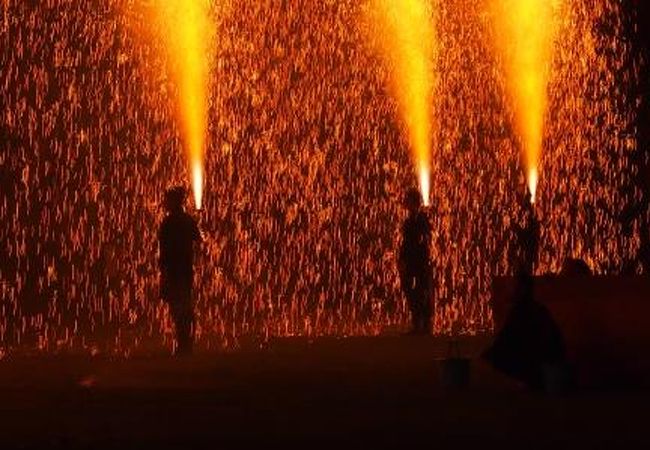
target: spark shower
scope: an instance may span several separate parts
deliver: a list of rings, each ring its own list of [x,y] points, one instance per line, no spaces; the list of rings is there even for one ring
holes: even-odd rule
[[[155,249],[162,194],[171,181],[187,180],[188,160],[178,148],[205,148],[203,222],[210,239],[199,257],[195,280],[198,346],[235,345],[242,336],[375,334],[407,325],[408,314],[399,290],[395,260],[404,188],[417,182],[413,167],[413,134],[404,115],[405,105],[391,85],[399,65],[368,46],[368,36],[380,32],[367,29],[366,4],[354,0],[236,1],[208,4],[211,29],[219,31],[207,50],[210,88],[197,90],[197,123],[205,140],[195,146],[172,94],[182,91],[175,73],[166,81],[166,39],[142,39],[139,33],[151,23],[137,1],[75,2],[53,0],[46,2],[3,2],[0,29],[0,129],[0,242],[5,243],[0,260],[0,353],[16,346],[53,351],[71,348],[126,354],[170,343],[171,329],[166,308],[159,300]],[[632,161],[638,151],[634,126],[636,102],[627,96],[636,76],[630,45],[624,36],[622,0],[552,2],[556,37],[544,57],[545,77],[534,90],[545,95],[538,107],[521,109],[509,67],[517,58],[508,58],[500,44],[493,0],[432,1],[427,8],[434,38],[424,51],[431,54],[432,92],[421,99],[431,120],[419,138],[428,145],[432,185],[436,295],[440,302],[434,326],[438,332],[476,333],[491,328],[490,285],[493,276],[511,273],[508,233],[527,185],[531,162],[541,167],[536,207],[543,222],[539,272],[558,272],[566,256],[584,258],[596,273],[616,273],[639,252],[639,221],[625,228],[620,220],[627,205],[639,200]],[[541,120],[544,124],[531,132],[526,125]]]

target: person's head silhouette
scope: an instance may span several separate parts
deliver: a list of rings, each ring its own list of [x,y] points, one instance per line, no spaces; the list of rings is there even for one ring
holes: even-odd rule
[[[411,215],[415,215],[420,210],[422,203],[420,192],[416,188],[411,188],[407,190],[404,199],[404,205],[407,210]]]
[[[183,211],[186,197],[186,190],[181,186],[177,186],[167,190],[165,194],[165,199],[164,203],[166,208],[168,212],[173,213]]]

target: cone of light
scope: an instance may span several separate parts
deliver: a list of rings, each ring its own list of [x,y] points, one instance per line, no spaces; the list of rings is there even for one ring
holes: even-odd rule
[[[507,87],[513,110],[516,127],[523,151],[528,188],[533,204],[536,199],[539,174],[539,165],[543,143],[544,123],[547,106],[547,92],[555,27],[552,1],[548,0],[495,0],[495,14],[497,43],[504,65]]]
[[[161,36],[166,49],[170,72],[176,87],[179,116],[193,193],[196,208],[201,210],[204,184],[204,155],[206,142],[208,109],[210,45],[212,34],[207,0],[157,0],[156,8],[160,21]]]
[[[436,53],[436,34],[429,3],[424,0],[373,0],[370,11],[371,28],[375,34],[374,38],[385,61],[392,70],[391,90],[398,102],[401,117],[407,129],[417,175],[424,204],[429,206],[430,198],[430,180],[431,166],[430,155],[432,144],[431,139],[433,127],[432,109],[433,101],[433,92],[436,79],[433,61]]]

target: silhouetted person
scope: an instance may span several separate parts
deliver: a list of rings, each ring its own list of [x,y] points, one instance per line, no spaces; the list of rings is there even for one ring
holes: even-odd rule
[[[535,213],[534,207],[530,201],[530,193],[524,205],[523,224],[519,225],[515,225],[515,231],[518,249],[518,254],[517,271],[523,271],[531,275],[535,274],[534,273],[538,255],[540,229],[539,222]]]
[[[408,216],[402,227],[402,244],[399,255],[399,268],[401,285],[411,311],[412,323],[412,334],[427,334],[431,332],[432,309],[431,305],[432,297],[432,268],[430,255],[431,227],[426,214],[422,209],[420,193],[416,189],[411,189],[406,193],[404,205],[408,211]]]
[[[168,213],[161,225],[159,232],[160,257],[159,264],[161,275],[161,294],[163,298],[169,305],[175,327],[177,344],[176,355],[186,355],[192,353],[194,316],[192,295],[193,273],[193,244],[201,240],[198,227],[194,219],[184,211],[186,192],[182,187],[176,187],[167,191],[165,197],[165,207]]]
[[[565,345],[560,329],[554,321],[546,307],[534,300],[534,279],[528,272],[522,271],[518,274],[512,308],[502,329],[497,335],[492,345],[484,354],[485,359],[497,369],[512,377],[524,382],[531,388],[538,389],[542,387],[544,382],[544,366],[563,366],[565,362]]]

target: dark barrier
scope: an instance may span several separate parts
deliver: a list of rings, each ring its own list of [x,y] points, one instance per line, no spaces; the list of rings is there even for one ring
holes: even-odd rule
[[[535,300],[546,306],[563,334],[569,361],[574,369],[577,383],[582,386],[592,386],[650,386],[650,278],[608,277],[558,277],[540,277],[535,279]],[[492,305],[496,332],[501,329],[512,305],[515,282],[514,278],[496,278],[493,283]]]

